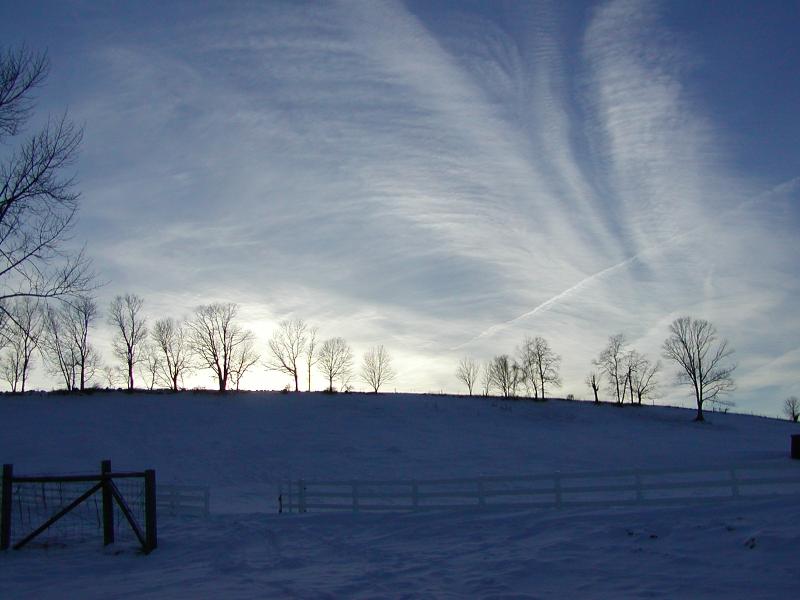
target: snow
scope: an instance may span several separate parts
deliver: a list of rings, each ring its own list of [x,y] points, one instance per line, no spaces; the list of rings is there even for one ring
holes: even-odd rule
[[[171,395],[100,393],[86,396],[33,395],[0,397],[0,460],[14,464],[16,473],[97,471],[100,459],[111,458],[116,470],[156,468],[159,481],[211,485],[212,518],[159,520],[159,548],[147,557],[122,544],[103,548],[100,539],[67,547],[33,548],[0,554],[0,596],[9,598],[120,597],[201,598],[306,597],[591,597],[595,598],[754,597],[794,597],[800,581],[795,559],[800,538],[800,505],[796,496],[686,506],[496,511],[471,509],[395,514],[276,514],[277,486],[286,479],[415,479],[624,469],[743,465],[762,462],[795,466],[788,456],[790,435],[800,430],[790,422],[732,414],[709,414],[709,424],[692,423],[693,411],[661,407],[623,407],[564,401],[507,402],[496,399],[417,395],[232,394],[190,393]]]

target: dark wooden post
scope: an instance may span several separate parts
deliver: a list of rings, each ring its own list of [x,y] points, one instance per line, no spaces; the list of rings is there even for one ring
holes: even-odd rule
[[[156,481],[155,470],[149,468],[145,473],[144,484],[145,482],[145,532],[146,546],[145,551],[148,553],[157,547],[157,532]]]
[[[791,434],[791,459],[800,459],[800,434]]]
[[[10,547],[11,535],[12,495],[13,473],[13,465],[4,463],[2,477],[2,496],[0,499],[0,550],[6,550]]]
[[[114,517],[113,498],[110,475],[111,471],[111,460],[103,460],[101,464],[102,490],[103,526],[104,545],[108,545],[114,543]]]

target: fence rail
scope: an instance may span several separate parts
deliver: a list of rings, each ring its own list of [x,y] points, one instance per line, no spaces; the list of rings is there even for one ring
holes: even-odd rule
[[[599,472],[555,473],[518,477],[490,476],[471,478],[425,480],[382,480],[372,481],[350,480],[291,481],[281,485],[278,512],[337,511],[406,511],[474,507],[501,508],[533,508],[634,505],[639,504],[674,504],[742,498],[753,498],[800,493],[800,465],[787,463],[751,464],[728,467],[704,467],[684,469],[625,470]]]
[[[160,484],[156,502],[160,514],[180,517],[187,516],[208,517],[210,513],[210,490],[208,486],[176,484]]]

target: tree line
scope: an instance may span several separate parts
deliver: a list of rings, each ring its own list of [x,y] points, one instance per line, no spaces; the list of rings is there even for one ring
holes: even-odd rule
[[[706,403],[731,404],[722,397],[735,389],[732,374],[737,365],[728,362],[733,352],[726,340],[720,340],[715,327],[708,321],[685,316],[674,320],[669,327],[669,334],[662,346],[662,356],[678,366],[677,382],[689,385],[693,392],[697,409],[695,421],[704,421],[703,407]],[[561,357],[553,351],[546,339],[538,336],[525,338],[513,356],[506,354],[496,356],[483,365],[471,357],[461,358],[456,370],[456,378],[466,386],[470,396],[479,384],[484,396],[495,392],[504,397],[514,397],[522,395],[536,399],[546,399],[545,390],[557,388],[562,384],[559,372]],[[643,400],[656,397],[658,386],[658,376],[662,368],[660,360],[654,361],[630,346],[621,332],[610,337],[607,344],[592,362],[592,369],[586,376],[585,383],[591,389],[595,403],[600,402],[598,392],[604,384],[607,392],[617,404],[632,403],[642,404]],[[800,416],[800,403],[793,397],[785,400],[784,413],[795,422]]]
[[[40,356],[48,372],[60,379],[66,390],[84,390],[102,375],[109,387],[123,386],[133,391],[139,376],[145,381],[140,387],[151,389],[159,387],[177,391],[183,388],[186,375],[199,371],[209,371],[219,390],[239,389],[243,377],[261,362],[254,334],[238,322],[239,306],[234,303],[214,303],[197,307],[193,315],[187,319],[163,318],[150,324],[143,311],[144,299],[134,294],[117,295],[108,306],[106,321],[113,331],[112,350],[115,364],[102,364],[99,353],[90,342],[90,331],[100,317],[97,302],[87,295],[65,300],[59,306],[31,297],[17,298],[7,307],[11,317],[0,330],[0,375],[14,392],[24,392],[36,355]],[[319,342],[317,329],[298,319],[281,321],[268,342],[268,356],[263,364],[267,368],[290,376],[299,392],[301,376],[306,373],[309,391],[313,367],[326,377],[328,391],[349,390],[355,373],[374,393],[395,379],[395,372],[389,352],[381,345],[370,348],[363,356],[359,371],[354,373],[354,352],[343,338],[335,337]]]

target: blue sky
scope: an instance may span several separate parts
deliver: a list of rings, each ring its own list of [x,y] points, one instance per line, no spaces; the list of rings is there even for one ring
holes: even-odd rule
[[[736,349],[738,391],[733,396],[740,410],[776,414],[785,396],[800,393],[800,289],[797,233],[800,220],[800,44],[796,41],[800,15],[798,2],[331,2],[327,3],[40,3],[3,2],[0,29],[4,44],[48,48],[53,70],[39,97],[39,116],[67,111],[86,131],[77,173],[83,202],[78,233],[108,284],[98,294],[103,307],[117,292],[143,295],[151,319],[189,314],[199,302],[238,301],[264,352],[276,321],[296,316],[320,327],[322,337],[344,336],[359,354],[374,343],[384,343],[396,358],[399,390],[457,390],[454,365],[463,354],[482,359],[515,349],[525,335],[544,335],[563,357],[564,393],[589,396],[582,381],[608,336],[623,331],[636,348],[657,358],[670,321],[683,314],[710,319]],[[685,391],[673,388],[670,367],[661,378],[664,401],[687,402]],[[259,371],[247,385],[281,387],[286,378]],[[103,325],[96,335],[102,351],[111,360]]]

